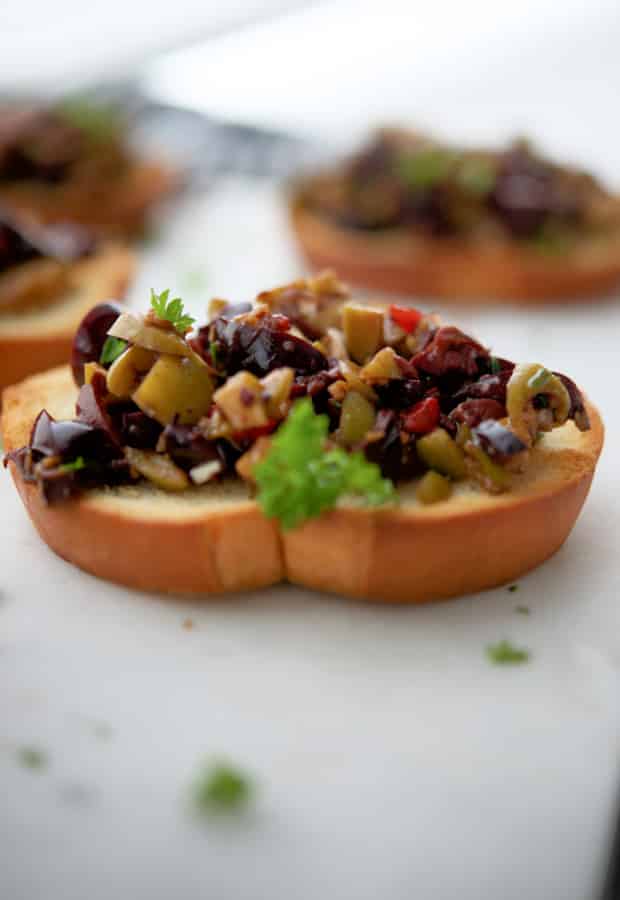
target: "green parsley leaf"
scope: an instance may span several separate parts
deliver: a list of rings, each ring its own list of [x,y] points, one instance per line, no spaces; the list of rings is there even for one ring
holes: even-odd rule
[[[86,463],[83,457],[79,456],[74,460],[63,464],[59,467],[63,472],[78,471],[83,469],[86,467]]]
[[[193,798],[196,809],[202,814],[235,812],[247,806],[253,791],[253,784],[250,778],[238,769],[223,761],[218,761],[208,765],[199,776],[194,786]]]
[[[495,185],[496,175],[494,167],[490,161],[486,159],[473,157],[463,159],[458,169],[457,178],[458,184],[469,193],[484,197],[492,191]]]
[[[489,645],[486,649],[487,658],[494,664],[499,665],[516,665],[526,663],[530,658],[530,652],[523,648],[519,648],[515,646],[508,640],[503,640],[495,644]]]
[[[48,757],[45,751],[33,746],[24,746],[17,749],[17,758],[20,764],[26,768],[34,770],[42,770],[48,765]]]
[[[124,339],[108,336],[105,341],[100,356],[99,363],[104,366],[112,363],[124,351],[127,346],[127,342]]]
[[[194,317],[184,314],[183,302],[180,297],[169,300],[170,291],[167,290],[157,295],[151,288],[151,307],[160,319],[171,322],[175,328],[180,334],[184,334],[191,328],[195,321]]]
[[[310,398],[296,402],[288,418],[275,435],[269,453],[256,468],[254,474],[259,489],[257,499],[266,516],[278,519],[285,530],[289,530],[335,506],[338,499],[345,495],[358,495],[371,505],[378,505],[395,500],[395,490],[391,481],[382,477],[378,466],[366,460],[361,452],[349,453],[338,447],[325,451],[325,445],[328,434],[329,421],[326,415],[315,415]]]
[[[498,374],[501,370],[501,365],[499,361],[496,357],[492,356],[490,358],[490,370],[492,374]]]
[[[445,180],[450,174],[458,156],[454,152],[439,148],[423,148],[417,152],[401,156],[397,163],[397,173],[408,186],[415,189],[421,189],[431,187]]]

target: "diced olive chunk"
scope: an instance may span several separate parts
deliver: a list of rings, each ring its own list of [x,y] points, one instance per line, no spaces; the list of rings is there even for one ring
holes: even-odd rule
[[[360,373],[360,377],[366,382],[371,384],[385,382],[389,380],[402,378],[402,372],[397,361],[397,355],[391,347],[385,347],[376,353],[372,359],[363,367]]]
[[[132,396],[133,400],[145,413],[164,425],[170,424],[175,420],[180,424],[193,424],[206,414],[211,405],[213,394],[213,383],[207,366],[196,354],[186,357],[173,356],[164,354],[157,360]]]
[[[363,364],[380,348],[383,342],[384,312],[371,307],[354,304],[346,304],[342,311],[342,318],[345,341],[349,354],[356,362]]]
[[[294,378],[294,369],[286,367],[281,367],[272,371],[262,378],[261,382],[263,390],[262,396],[266,406],[267,416],[271,419],[282,419],[286,414],[289,397]]]
[[[129,346],[112,364],[107,373],[106,378],[108,390],[115,396],[122,399],[128,399],[137,388],[142,378],[155,363],[157,356],[154,352],[138,346]]]
[[[465,478],[466,472],[464,455],[456,443],[444,429],[437,428],[428,434],[418,439],[416,443],[416,450],[419,457],[429,468],[455,479]]]
[[[142,450],[131,447],[125,447],[125,453],[126,457],[131,466],[149,481],[166,491],[181,491],[189,487],[190,483],[186,473],[175,464],[167,454],[162,454],[147,450]]]
[[[246,371],[241,371],[226,381],[224,385],[216,391],[213,398],[217,406],[231,424],[233,431],[240,432],[266,425],[268,421],[266,406],[262,398],[263,386],[257,377]]]
[[[130,343],[156,352],[180,356],[190,356],[193,352],[185,340],[175,330],[167,330],[148,323],[141,317],[126,312],[121,314],[108,331],[108,335],[126,340]]]
[[[465,446],[465,450],[469,458],[470,466],[470,473],[487,490],[492,493],[499,493],[507,490],[510,484],[510,473],[492,460],[484,450],[470,440]]]
[[[416,490],[416,496],[419,502],[425,505],[436,503],[449,498],[452,492],[452,486],[450,481],[444,476],[433,470],[429,470],[422,478],[419,483]]]
[[[337,434],[338,441],[346,446],[352,446],[362,441],[365,436],[373,427],[376,415],[374,406],[366,397],[354,390],[349,390],[344,398],[341,411],[340,425]]]

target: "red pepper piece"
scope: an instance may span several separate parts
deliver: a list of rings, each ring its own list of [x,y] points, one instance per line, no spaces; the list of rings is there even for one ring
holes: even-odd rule
[[[403,414],[403,428],[408,432],[418,435],[424,435],[436,428],[439,422],[440,412],[440,406],[436,397],[427,397],[417,403]]]
[[[260,437],[265,436],[273,432],[280,422],[276,419],[270,419],[265,425],[259,426],[242,431],[234,433],[232,437],[235,442],[240,443],[252,443]]]
[[[416,309],[398,306],[393,304],[389,306],[389,315],[393,322],[408,333],[413,333],[416,329],[423,316],[422,312]]]

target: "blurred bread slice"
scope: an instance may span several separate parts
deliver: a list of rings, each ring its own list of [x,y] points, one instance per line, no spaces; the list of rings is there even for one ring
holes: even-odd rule
[[[293,199],[291,207],[292,226],[301,249],[312,269],[334,268],[340,278],[362,287],[400,295],[439,298],[451,304],[460,302],[495,303],[499,300],[523,303],[579,301],[592,296],[607,294],[620,286],[620,228],[604,236],[589,236],[578,239],[573,247],[562,253],[545,253],[515,241],[497,240],[470,242],[454,239],[428,237],[396,229],[389,233],[366,233],[338,226]]]
[[[93,255],[69,264],[61,264],[49,259],[36,260],[13,267],[0,276],[0,391],[28,375],[68,361],[75,331],[82,318],[91,307],[106,299],[123,297],[134,272],[135,264],[134,254],[126,246],[115,244],[103,244]]]

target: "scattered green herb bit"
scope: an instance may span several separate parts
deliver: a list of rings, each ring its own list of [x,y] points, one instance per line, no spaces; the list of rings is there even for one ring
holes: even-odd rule
[[[470,193],[482,196],[488,195],[494,189],[496,178],[495,168],[489,160],[480,158],[470,157],[462,160],[457,172],[457,180],[460,186]]]
[[[518,589],[518,584],[512,584],[507,587],[509,592],[516,592]]]
[[[393,483],[382,477],[378,466],[367,461],[361,452],[348,453],[341,448],[325,449],[329,424],[327,416],[315,414],[309,397],[296,402],[288,419],[279,429],[275,436],[269,453],[256,468],[254,473],[258,487],[258,501],[267,516],[279,519],[283,529],[289,530],[333,507],[342,495],[360,495],[369,505],[379,505],[396,499]]]
[[[211,341],[209,345],[209,351],[211,359],[212,365],[216,368],[218,368],[218,349],[216,341]]]
[[[501,370],[501,365],[499,361],[496,357],[492,356],[490,358],[490,369],[492,374],[498,374]]]
[[[551,373],[546,368],[540,367],[530,378],[527,383],[528,387],[529,388],[534,391],[539,391],[543,389],[551,377]]]
[[[403,155],[397,163],[397,172],[401,179],[413,188],[425,188],[434,186],[447,178],[451,171],[457,158],[456,153],[439,148],[426,148],[412,154]]]
[[[569,232],[559,227],[554,227],[550,224],[541,228],[538,233],[533,236],[530,241],[532,247],[537,251],[546,255],[560,256],[570,252],[574,245],[575,241],[575,236]]]
[[[253,784],[250,778],[238,769],[225,762],[216,762],[208,765],[198,778],[194,787],[194,804],[198,811],[205,814],[216,813],[236,812],[247,806],[253,791]]]
[[[184,313],[183,302],[180,297],[169,300],[170,291],[167,290],[157,295],[151,288],[151,307],[160,319],[171,322],[176,330],[183,335],[195,322],[194,318]]]
[[[110,336],[107,336],[102,349],[99,361],[102,366],[111,364],[124,351],[127,346],[127,342],[123,339]]]
[[[65,99],[58,107],[60,114],[72,125],[83,131],[93,140],[99,143],[117,140],[124,129],[124,118],[116,105],[97,103],[83,97]]]
[[[41,770],[47,767],[48,763],[48,755],[42,750],[33,746],[23,746],[17,749],[17,758],[21,765],[32,770]]]
[[[86,463],[83,457],[79,456],[74,460],[63,464],[58,468],[65,472],[78,471],[83,469],[86,467]]]
[[[526,663],[530,658],[530,654],[528,650],[515,647],[509,640],[503,640],[497,643],[487,646],[486,651],[487,657],[493,664],[502,665],[516,665]]]
[[[515,611],[520,614],[523,615],[529,615],[531,611],[529,607],[525,605],[519,605],[515,607]]]
[[[207,282],[207,277],[205,271],[202,269],[197,268],[189,270],[183,274],[181,281],[182,289],[188,293],[200,293],[206,288]]]

